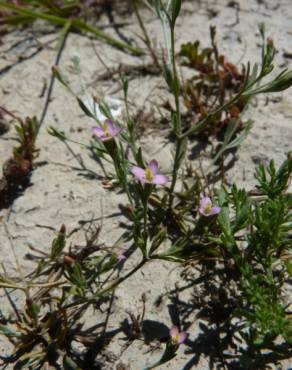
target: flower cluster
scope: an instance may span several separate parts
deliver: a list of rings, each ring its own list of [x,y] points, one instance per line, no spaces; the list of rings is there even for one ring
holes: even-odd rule
[[[153,159],[148,164],[145,168],[134,166],[131,168],[131,172],[137,180],[145,184],[164,185],[171,180],[165,175],[158,173],[158,162]],[[92,134],[97,137],[100,141],[105,142],[109,141],[113,139],[120,134],[123,129],[114,123],[110,120],[105,120],[101,126],[96,126],[92,128]],[[203,217],[209,217],[220,213],[221,208],[217,206],[214,206],[210,197],[203,196],[200,201],[199,212]]]

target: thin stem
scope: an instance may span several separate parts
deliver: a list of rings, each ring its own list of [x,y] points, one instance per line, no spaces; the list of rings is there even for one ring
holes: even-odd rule
[[[18,285],[14,283],[10,283],[0,282],[0,287],[3,288],[8,288],[21,290],[26,291],[30,288],[50,288],[55,287],[61,285],[63,285],[67,282],[65,281],[53,281],[55,282],[41,283],[27,283],[27,286],[25,287]]]
[[[133,205],[133,200],[129,190],[127,179],[123,166],[121,166],[120,159],[118,155],[119,154],[116,154],[111,156],[113,160],[114,165],[116,174],[117,174],[119,180],[123,187],[125,192],[126,192],[128,199],[131,205]]]
[[[144,212],[143,229],[144,229],[143,234],[144,244],[143,253],[144,259],[147,255],[147,242],[148,236],[147,225],[148,207],[148,199],[147,199],[145,204],[144,205]]]
[[[130,277],[140,269],[145,263],[149,261],[149,259],[143,258],[141,262],[134,268],[131,270],[124,276],[109,284],[109,286],[103,289],[95,295],[95,297],[91,299],[84,299],[84,298],[78,301],[73,302],[63,307],[65,309],[66,309],[80,305],[85,303],[87,304],[96,302],[96,300],[108,292],[114,289],[119,285]]]
[[[170,188],[169,207],[171,209],[174,197],[174,190],[176,183],[178,175],[179,165],[181,155],[181,151],[183,140],[183,138],[181,138],[182,128],[181,116],[179,96],[180,96],[180,91],[176,66],[175,57],[175,48],[174,31],[174,27],[171,27],[171,60],[173,71],[173,82],[174,80],[177,87],[173,91],[175,99],[176,113],[176,120],[177,120],[175,129],[175,133],[177,136],[175,155],[173,168],[172,173],[172,180]]]
[[[61,33],[60,38],[60,42],[56,58],[54,65],[58,67],[63,52],[64,50],[67,39],[71,26],[72,26],[71,21],[67,21],[64,26]],[[49,87],[47,94],[45,103],[41,116],[37,130],[38,133],[47,113],[53,90],[55,80],[55,76],[53,72],[52,74]]]
[[[244,93],[245,87],[237,94],[237,95],[223,105],[216,109],[205,117],[194,126],[187,131],[180,135],[181,139],[185,138],[191,135],[192,134],[197,133],[204,129],[208,124],[211,117],[217,114],[226,109],[235,103]]]
[[[149,37],[148,33],[145,27],[138,8],[137,4],[137,0],[134,0],[133,2],[135,14],[137,18],[139,25],[143,33],[145,39],[143,40],[148,48],[152,58],[155,65],[160,68],[160,64],[155,52],[152,46],[151,41]]]
[[[177,71],[175,59],[175,49],[174,28],[172,28],[171,31],[171,60],[173,71],[173,78],[177,87],[174,92],[177,118],[178,122],[177,121],[176,133],[181,136],[182,126],[181,119],[180,104],[179,100],[180,92],[180,88]]]
[[[132,206],[134,205],[134,203],[129,189],[127,181],[127,180],[126,176],[123,180],[123,183],[124,189],[127,195],[129,201]]]
[[[20,290],[26,291],[27,289],[27,287],[22,287],[16,284],[6,283],[2,283],[1,281],[0,286],[0,288],[8,288]]]
[[[143,221],[144,227],[144,232],[146,235],[147,231],[147,221],[148,205],[148,200],[145,205],[144,203],[144,223]]]
[[[135,127],[131,118],[129,109],[128,98],[127,87],[125,87],[125,83],[122,79],[123,88],[124,92],[124,97],[125,107],[126,113],[127,125],[129,136],[129,138],[128,145],[132,152],[132,154],[136,160],[137,156],[137,150],[135,134]]]
[[[174,197],[174,190],[176,183],[178,175],[179,165],[179,158],[181,150],[183,140],[179,137],[177,139],[175,155],[174,162],[174,164],[172,172],[172,180],[170,188],[169,207],[170,209],[172,206],[172,205]]]
[[[143,193],[144,192],[142,200],[143,206],[143,232],[142,234],[144,242],[143,250],[142,251],[144,258],[148,258],[147,247],[148,232],[147,228],[148,212],[148,206],[149,198],[152,192],[152,185],[150,184],[145,184]]]

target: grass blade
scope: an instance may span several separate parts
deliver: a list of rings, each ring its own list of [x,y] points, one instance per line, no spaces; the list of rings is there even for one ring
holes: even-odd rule
[[[134,47],[121,41],[115,39],[108,35],[98,28],[90,25],[86,23],[80,19],[76,18],[71,20],[71,27],[79,31],[81,31],[93,34],[98,38],[106,42],[110,45],[122,50],[129,52],[135,55],[139,56],[144,54],[143,50],[139,48]],[[65,26],[69,19],[58,16],[36,11],[5,2],[5,1],[0,0],[0,8],[2,7],[13,11],[24,16],[32,17],[30,18],[35,19],[42,19],[51,23],[61,26]]]

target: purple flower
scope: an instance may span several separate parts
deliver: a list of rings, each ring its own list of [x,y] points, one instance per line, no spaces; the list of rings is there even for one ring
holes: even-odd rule
[[[148,165],[145,169],[136,166],[132,167],[131,171],[132,173],[135,177],[137,179],[143,183],[147,183],[151,184],[162,185],[166,184],[169,180],[170,179],[166,176],[158,173],[158,162],[155,160],[151,160]]]
[[[208,197],[202,197],[201,200],[199,209],[199,213],[204,216],[207,217],[220,213],[221,209],[221,208],[217,206],[213,206],[211,199]]]
[[[112,139],[118,135],[122,130],[122,128],[121,128],[116,125],[115,126],[111,120],[106,120],[101,126],[101,127],[96,126],[91,129],[93,135],[94,135],[103,142],[108,141]]]
[[[125,248],[120,250],[115,253],[116,259],[117,257],[118,262],[124,261],[127,258],[125,254],[126,252]]]
[[[187,338],[188,334],[187,332],[183,331],[180,332],[177,326],[173,326],[170,330],[169,332],[171,340],[173,344],[179,345],[183,343],[184,343]]]

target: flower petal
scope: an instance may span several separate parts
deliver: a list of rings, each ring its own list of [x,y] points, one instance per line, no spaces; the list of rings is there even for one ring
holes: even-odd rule
[[[116,252],[116,256],[119,262],[120,262],[127,259],[126,254],[125,256],[126,250],[124,249],[122,249]]]
[[[109,120],[105,123],[107,123],[108,129],[109,132],[112,137],[114,137],[118,135],[122,130],[122,128],[121,128],[116,125],[115,126],[111,120]]]
[[[169,178],[167,176],[160,174],[158,174],[154,176],[152,182],[153,184],[162,185],[167,184],[165,183],[169,182]]]
[[[169,335],[170,333],[171,338],[176,339],[179,334],[179,330],[177,326],[173,326],[170,330]]]
[[[131,173],[139,180],[145,182],[145,171],[144,169],[140,167],[135,166],[131,168]]]
[[[221,208],[217,206],[213,206],[215,207],[212,207],[211,212],[210,210],[209,215],[215,215],[220,213],[221,209]]]
[[[201,207],[199,209],[199,213],[204,216],[206,216],[206,217],[210,215],[210,214],[205,211],[205,208]]]
[[[148,166],[151,170],[153,175],[155,176],[157,174],[158,170],[158,162],[155,160],[151,160],[148,165]]]
[[[203,197],[201,200],[200,204],[200,208],[204,208],[208,207],[212,205],[212,201],[211,201],[210,197]]]
[[[188,334],[187,332],[183,331],[179,333],[178,336],[177,343],[180,344],[184,343],[187,338]]]
[[[104,138],[105,134],[103,129],[99,127],[96,126],[91,129],[92,134],[96,136],[101,139],[102,138]]]

